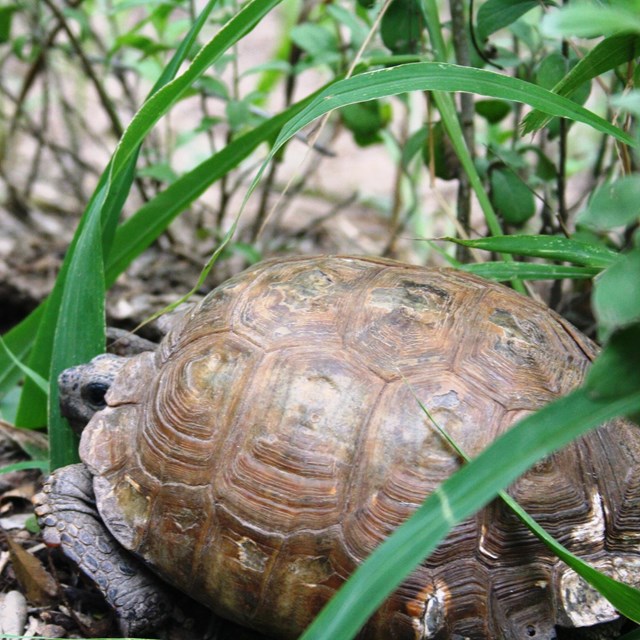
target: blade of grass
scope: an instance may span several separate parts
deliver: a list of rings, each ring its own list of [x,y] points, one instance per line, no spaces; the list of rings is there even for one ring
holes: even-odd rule
[[[550,91],[559,95],[569,96],[582,84],[608,71],[637,57],[640,46],[640,36],[632,34],[622,34],[608,37],[599,43],[582,58]],[[537,110],[533,110],[525,116],[522,122],[522,130],[524,134],[531,133],[543,127],[550,120],[549,116]]]
[[[174,218],[186,208],[211,185],[235,167],[261,144],[272,140],[278,133],[285,122],[298,113],[315,98],[317,92],[266,121],[231,142],[218,152],[178,179],[137,211],[134,215],[123,223],[116,232],[116,239],[107,264],[107,282],[111,283],[131,262],[137,256],[157,238]]]
[[[79,236],[61,286],[59,313],[56,323],[51,355],[48,417],[51,471],[79,460],[77,452],[77,437],[60,414],[57,380],[59,373],[66,368],[88,360],[104,350],[105,344],[105,286],[103,264],[102,205],[106,196],[106,187],[93,201],[93,206]]]
[[[283,0],[253,0],[247,4],[226,23],[220,30],[198,53],[184,73],[162,87],[147,100],[136,114],[122,136],[114,154],[111,172],[113,177],[118,175],[143,139],[158,121],[169,109],[193,84],[226,51],[254,28],[266,14],[279,4]]]
[[[15,463],[1,467],[0,468],[0,474],[11,473],[15,471],[35,469],[39,470],[44,474],[49,474],[49,464],[47,460],[40,460],[34,459]]]
[[[466,240],[450,237],[445,237],[441,239],[472,248],[491,251],[569,262],[579,265],[601,269],[610,266],[618,259],[618,254],[602,246],[557,236],[515,235],[509,236],[495,236],[470,240]]]
[[[517,278],[524,280],[539,280],[573,278],[571,279],[592,278],[602,270],[598,268],[587,267],[519,262],[486,262],[482,263],[466,264],[459,267],[463,271],[496,281],[505,281]]]
[[[2,337],[0,337],[0,345],[13,363],[25,376],[27,378],[31,379],[36,386],[44,393],[48,393],[48,382],[36,372],[21,362],[20,360],[9,348]]]
[[[476,458],[445,481],[401,527],[375,550],[338,592],[304,634],[301,640],[346,640],[353,637],[389,594],[400,584],[416,565],[431,553],[455,525],[470,516],[484,506],[536,462],[581,435],[610,419],[640,411],[640,392],[609,403],[590,398],[586,391],[580,388],[521,421],[489,446]]]
[[[82,219],[66,260],[67,264],[74,260],[75,241],[83,232],[84,221],[94,215],[102,218],[104,255],[107,255],[120,211],[132,183],[139,144],[128,146],[126,159],[120,164],[118,173],[113,173],[113,159],[102,178],[89,206]],[[43,369],[52,358],[53,338],[53,327],[57,325],[58,315],[62,298],[61,294],[51,296],[44,321],[41,325],[39,333],[40,343],[32,356]],[[197,33],[202,27],[215,2],[211,0],[205,8],[154,87],[150,99],[160,90],[161,85],[166,84],[182,63],[195,40]],[[24,394],[19,412],[20,424],[43,423],[42,403],[31,402],[32,394]],[[243,23],[239,29],[227,29],[223,39],[215,37],[204,48],[214,59],[209,59],[211,64],[223,51],[211,44],[222,40],[226,42],[235,35],[237,39],[246,32],[247,24]],[[61,283],[63,293],[67,266],[63,265]],[[50,404],[50,412],[56,421],[57,408]],[[103,332],[102,321],[94,330]],[[55,380],[58,371],[52,370],[51,380]],[[166,101],[161,107],[166,110],[171,105]],[[92,356],[89,352],[95,349],[95,345],[87,351],[87,357]],[[169,94],[165,99],[178,98]],[[61,358],[59,365],[66,359]],[[68,444],[73,440],[69,436]],[[97,200],[97,193],[102,194]],[[94,205],[99,201],[100,207]]]
[[[330,111],[347,105],[414,91],[427,91],[468,92],[527,104],[548,114],[572,119],[588,125],[629,145],[636,146],[637,142],[628,134],[595,114],[567,99],[531,83],[490,71],[444,63],[419,62],[368,72],[336,82],[320,93],[317,99],[284,127],[274,146],[274,155],[283,143],[315,119]]]

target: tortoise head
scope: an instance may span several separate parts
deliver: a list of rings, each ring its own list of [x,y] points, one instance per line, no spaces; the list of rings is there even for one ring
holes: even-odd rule
[[[61,413],[68,421],[73,430],[79,434],[96,412],[107,406],[106,395],[120,369],[129,358],[108,354],[103,354],[92,359],[89,363],[69,368],[63,371],[58,378],[58,384]]]

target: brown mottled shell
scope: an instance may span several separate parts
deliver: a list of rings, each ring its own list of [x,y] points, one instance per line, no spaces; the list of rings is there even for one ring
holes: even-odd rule
[[[477,454],[518,419],[580,384],[593,353],[588,340],[546,307],[502,287],[456,271],[414,267],[377,259],[321,257],[278,260],[259,264],[217,288],[166,337],[158,351],[132,358],[108,394],[108,408],[95,416],[82,438],[81,455],[94,473],[99,509],[115,536],[171,582],[223,615],[283,639],[297,637],[355,568],[396,527],[460,464],[430,425],[413,394],[469,455]],[[417,569],[371,619],[362,634],[368,638],[553,638],[553,625],[585,626],[616,616],[497,502],[457,527],[429,560]],[[602,428],[538,464],[511,489],[524,508],[575,553],[618,576],[632,580],[640,565],[640,445],[636,428],[621,421]]]

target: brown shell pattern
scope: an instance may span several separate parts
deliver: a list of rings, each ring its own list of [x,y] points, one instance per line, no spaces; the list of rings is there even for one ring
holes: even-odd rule
[[[458,459],[429,424],[414,394],[469,455],[475,455],[517,420],[580,383],[593,354],[588,340],[541,304],[461,272],[414,267],[377,259],[321,257],[278,260],[259,264],[214,290],[164,341],[158,351],[132,358],[108,395],[108,405],[86,428],[80,453],[93,470],[99,506],[107,524],[124,545],[138,553],[171,582],[222,615],[282,638],[296,638],[354,569],[398,525],[459,465]],[[553,638],[553,625],[586,626],[615,615],[497,502],[457,527],[429,560],[417,569],[372,618],[361,634],[368,638]],[[622,421],[602,428],[538,464],[510,489],[523,507],[574,552],[614,575],[632,579],[640,566],[640,442],[635,428]]]

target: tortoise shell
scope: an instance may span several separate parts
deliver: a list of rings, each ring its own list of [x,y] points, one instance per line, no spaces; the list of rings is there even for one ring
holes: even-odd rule
[[[547,307],[500,286],[454,270],[420,268],[379,259],[318,257],[264,261],[215,289],[168,334],[156,352],[137,355],[123,368],[107,396],[108,407],[96,415],[83,434],[80,454],[93,473],[99,511],[115,537],[174,585],[229,618],[280,638],[296,638],[364,558],[461,464],[457,456],[429,423],[415,396],[467,454],[474,456],[519,419],[580,384],[594,353],[589,341]],[[582,626],[616,617],[615,612],[548,551],[498,500],[455,528],[433,556],[420,565],[367,623],[362,638],[555,638],[554,625]],[[512,495],[552,534],[581,557],[619,577],[630,579],[640,566],[640,441],[633,425],[620,421],[601,428],[538,464],[511,488]]]

